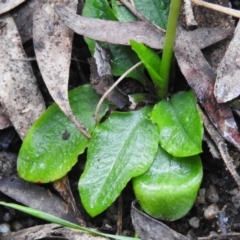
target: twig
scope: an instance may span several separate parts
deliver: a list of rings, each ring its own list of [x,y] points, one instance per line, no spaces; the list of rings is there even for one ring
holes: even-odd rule
[[[117,231],[116,235],[122,235],[122,227],[123,211],[123,203],[122,194],[120,194],[120,196],[118,198],[118,208],[117,223]]]
[[[233,159],[230,156],[228,152],[227,146],[224,140],[224,139],[213,126],[203,112],[200,107],[199,107],[204,125],[206,129],[217,146],[217,147],[219,150],[221,156],[226,166],[233,178],[237,184],[239,189],[240,189],[240,177],[237,172],[233,163]]]
[[[237,18],[240,18],[240,11],[225,7],[219,5],[206,2],[205,2],[201,0],[192,0],[192,2],[200,6],[201,6],[214,10],[233,16]]]
[[[195,20],[192,8],[191,0],[184,0],[184,8],[185,14],[186,24],[188,29],[195,29],[198,25],[196,21]]]
[[[120,0],[120,2],[122,2],[136,17],[143,21],[147,22],[150,26],[154,26],[155,27],[159,30],[164,31],[162,32],[166,32],[166,31],[155,24],[148,19],[137,10],[128,0]]]
[[[98,116],[99,110],[101,106],[101,105],[105,99],[106,97],[118,84],[119,83],[132,71],[142,64],[142,62],[139,62],[125,72],[109,89],[105,92],[99,101],[96,108],[94,116],[95,116],[95,121],[98,122]]]

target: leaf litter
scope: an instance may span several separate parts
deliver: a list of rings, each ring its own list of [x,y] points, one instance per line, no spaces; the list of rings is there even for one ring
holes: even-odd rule
[[[219,128],[222,134],[237,147],[239,148],[239,136],[235,121],[234,121],[230,108],[225,104],[220,104],[216,103],[216,99],[215,101],[212,93],[213,93],[213,81],[216,77],[214,72],[204,63],[200,64],[204,67],[199,69],[194,65],[191,66],[192,68],[185,69],[186,76],[188,76],[188,77],[187,81],[190,77],[192,73],[194,77],[195,71],[200,71],[204,72],[198,76],[203,77],[203,79],[207,79],[206,84],[204,84],[204,86],[197,89],[197,84],[194,86],[193,82],[190,78],[189,82],[189,85],[193,87],[193,90],[195,89],[196,94],[202,102],[205,109],[211,117],[212,121],[214,122],[215,120],[215,125]],[[68,81],[68,73],[66,73],[64,79],[66,79],[62,82],[61,89],[57,89],[57,95],[55,92],[56,98],[60,102],[61,98],[65,101],[67,101],[66,92],[66,88]],[[202,39],[204,39],[200,37],[196,37],[198,32],[198,30],[195,31],[197,32],[192,32],[187,34],[192,34],[192,39],[201,39],[202,45],[200,46],[197,40],[197,48],[195,44],[194,48],[195,54],[200,52],[200,56],[202,54],[199,50],[199,46],[201,48],[208,46],[203,42],[207,42],[203,40]],[[157,32],[158,36],[157,35],[156,40],[159,42],[151,43],[149,44],[154,48],[158,49],[162,47],[162,45],[164,34],[159,37],[159,29],[158,31],[150,29],[149,31],[153,34],[153,32]],[[47,25],[50,29],[48,27],[46,34],[51,35],[55,32],[51,28],[52,26],[53,28],[53,22],[56,16],[54,18],[53,7],[49,10],[53,18],[49,20],[49,24]],[[218,30],[224,32],[224,36],[223,38],[221,33],[216,34],[217,38],[211,42],[211,44],[220,40],[226,37],[231,34],[233,30],[227,29],[228,30],[224,29],[225,30]],[[91,23],[93,25],[95,25],[95,23],[100,23],[96,19],[92,21],[93,20],[89,18],[84,20],[86,25],[84,26],[88,26],[87,24]],[[219,107],[220,113],[219,115],[215,113],[214,112],[214,107],[213,109],[215,102]],[[70,56],[69,55],[70,50],[69,45],[67,45],[68,46],[68,50],[67,61],[65,62],[67,67],[69,67]],[[117,31],[117,33],[114,40],[116,44],[120,44],[122,43],[118,43],[120,31]],[[144,34],[147,32],[144,29],[144,33],[140,32],[140,39],[146,40],[146,36],[144,39]],[[39,20],[40,19],[35,19],[39,16],[41,16],[41,11],[38,9],[40,13],[36,12],[36,15],[34,15],[35,20]],[[70,44],[71,44],[72,39],[70,35],[72,35],[71,34],[67,35],[66,35],[68,39],[68,44]],[[187,65],[186,60],[186,59],[183,59],[183,63],[180,63],[180,68],[184,69],[184,60]],[[120,40],[125,42],[122,44],[129,44],[128,41],[130,39],[126,38],[128,39],[122,40]],[[206,95],[202,92],[204,91],[209,91],[209,88],[211,93]],[[49,56],[51,52],[47,51],[45,58],[49,57]],[[65,108],[69,108],[69,104],[63,103],[65,104]],[[39,21],[40,30],[43,27]],[[4,27],[5,27],[3,24],[0,30],[1,32]],[[86,33],[79,33],[86,36],[88,33],[84,32]],[[234,59],[237,64],[238,64],[238,58]],[[41,60],[38,60],[38,64],[41,65]],[[55,8],[56,12],[57,11],[61,8],[57,7],[59,8]],[[61,21],[56,21],[57,24],[58,22],[61,26]],[[41,40],[38,45],[38,47],[40,46],[41,48]],[[50,39],[51,41],[51,36],[49,36],[48,35],[48,40]],[[51,61],[47,61],[47,64],[48,62],[51,66]],[[46,24],[47,19],[45,15],[45,22]],[[139,23],[135,23],[135,26],[138,26]],[[78,29],[74,29],[74,31],[78,32]],[[191,59],[196,59],[196,55]],[[93,34],[94,30],[91,31],[89,32]],[[53,85],[49,88],[50,92],[51,87],[54,88]],[[97,35],[96,40],[100,40],[99,39]],[[56,52],[57,50],[55,48],[55,55],[56,57]],[[73,14],[69,11],[70,15],[68,17]],[[189,39],[187,40],[190,41],[191,39],[188,35]],[[209,39],[207,36],[204,40]],[[150,42],[146,42],[147,46]],[[52,50],[52,46],[48,49]],[[92,37],[94,39],[94,35],[91,35]],[[50,6],[50,4],[45,4],[49,6]],[[207,28],[205,32],[209,32],[207,30]],[[189,42],[190,46],[192,42]],[[121,27],[118,29],[121,30]],[[63,46],[66,46],[64,43]],[[58,14],[59,16],[59,12],[57,12]],[[67,20],[61,19],[65,21]],[[43,42],[46,43],[47,46],[47,42]],[[53,4],[52,5],[55,5],[55,3]],[[99,38],[102,39],[103,37]],[[44,75],[43,71],[42,74]],[[44,17],[44,12],[43,15]],[[212,30],[215,31],[217,30]],[[66,34],[67,30],[65,33]],[[60,43],[59,44],[62,46]],[[66,81],[67,78],[67,83]],[[200,84],[200,79],[199,82]],[[58,84],[59,86],[59,81]],[[219,118],[220,120],[217,119]]]

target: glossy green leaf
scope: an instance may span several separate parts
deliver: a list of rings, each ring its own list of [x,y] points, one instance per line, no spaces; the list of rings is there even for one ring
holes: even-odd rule
[[[190,157],[180,158],[173,157],[160,147],[159,148],[156,156],[152,165],[148,171],[142,175],[133,179],[133,186],[136,197],[138,200],[140,205],[145,212],[154,217],[162,220],[173,221],[182,217],[190,210],[194,203],[202,180],[202,166],[200,157],[198,155]]]
[[[135,52],[133,52],[129,46],[124,46],[109,44],[104,46],[108,47],[111,54],[111,62],[112,74],[116,76],[120,76],[135,64],[140,61],[140,60]],[[117,19],[112,10],[109,6],[106,0],[86,0],[83,11],[83,16],[96,18],[108,20],[117,20]],[[139,81],[144,84],[150,81],[146,76],[144,72],[144,67],[140,65],[137,69],[132,71],[128,76]],[[85,38],[85,39],[92,54],[94,53],[95,42],[92,40]],[[98,30],[101,31],[101,29]]]
[[[160,76],[159,72],[161,61],[161,60],[158,54],[153,50],[141,43],[139,43],[131,39],[130,43],[132,48],[138,55],[138,56],[143,63],[147,70],[155,86],[158,96],[163,97],[167,89],[168,85],[167,81],[166,81]]]
[[[96,127],[89,144],[87,156],[87,160],[84,171],[79,182],[79,189],[82,202],[85,209],[91,216],[96,216],[102,212],[114,202],[131,178],[143,174],[151,165],[154,159],[158,146],[158,136],[156,126],[146,117],[150,112],[150,107],[146,107],[138,111],[132,112],[115,112],[104,122]]]
[[[90,228],[83,227],[79,225],[73,223],[59,218],[44,212],[31,208],[17,204],[13,203],[8,203],[0,201],[0,205],[1,205],[12,208],[38,218],[49,222],[59,224],[59,225],[74,229],[75,229],[95,235],[100,236],[106,237],[118,240],[140,240],[139,238],[135,238],[123,236],[114,235],[110,234],[106,234],[101,232],[99,232]]]
[[[18,172],[21,177],[26,180],[32,182],[44,183],[56,180],[64,176],[76,163],[78,155],[82,153],[87,146],[89,141],[81,134],[67,117],[63,113],[55,103],[49,107],[33,125],[28,132],[21,147],[17,163]],[[88,129],[91,134],[95,126],[94,113],[97,104],[99,100],[99,96],[93,91],[91,85],[86,85],[77,88],[69,92],[69,101],[75,115]],[[107,106],[106,101],[101,109],[101,117],[105,113]]]
[[[152,112],[152,120],[157,124],[159,131],[159,140],[160,144],[166,151],[174,156],[178,157],[182,157],[196,155],[202,151],[201,147],[203,134],[203,126],[201,117],[196,105],[196,100],[194,95],[192,91],[188,92],[180,92],[173,95],[170,101],[164,100],[156,104]]]
[[[113,11],[118,20],[122,22],[126,22],[137,21],[137,20],[136,16],[131,13],[124,5],[121,5],[119,4],[119,0],[111,0],[111,3]]]
[[[168,17],[170,2],[170,0],[149,0],[146,5],[146,1],[144,0],[134,0],[135,7],[136,7],[139,12],[140,12],[151,21],[162,28],[166,29]]]

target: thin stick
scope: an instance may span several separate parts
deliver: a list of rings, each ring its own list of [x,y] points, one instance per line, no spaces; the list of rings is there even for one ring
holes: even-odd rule
[[[123,212],[123,203],[122,194],[120,194],[120,196],[118,198],[118,208],[117,223],[117,230],[116,235],[122,235],[122,228]]]
[[[210,121],[207,117],[203,112],[199,106],[199,110],[201,114],[204,125],[206,129],[210,135],[212,139],[215,143],[216,144],[222,158],[228,170],[237,184],[239,189],[240,189],[240,177],[237,172],[233,163],[233,159],[230,156],[228,152],[227,146],[223,138],[213,126],[210,122]]]
[[[106,97],[120,82],[132,71],[142,64],[142,62],[139,62],[125,72],[109,89],[105,92],[99,101],[96,108],[95,113],[95,121],[98,122],[98,116],[99,110],[102,104]]]
[[[142,21],[144,21],[148,23],[150,25],[155,27],[159,30],[164,31],[162,32],[166,32],[166,31],[155,24],[153,23],[138,11],[128,0],[120,0],[120,2],[122,2],[134,15]]]
[[[240,11],[225,7],[219,5],[206,2],[205,2],[201,0],[192,0],[192,2],[200,6],[201,6],[214,10],[219,11],[219,12],[227,14],[235,17],[240,18]]]
[[[192,8],[191,0],[186,0],[182,1],[184,2],[184,8],[185,14],[186,24],[188,28],[188,29],[192,29],[197,27],[198,25],[194,17],[193,11]]]

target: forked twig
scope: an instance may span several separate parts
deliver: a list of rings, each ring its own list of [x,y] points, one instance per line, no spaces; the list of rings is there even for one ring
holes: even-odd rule
[[[233,163],[233,159],[230,156],[228,152],[227,145],[224,140],[224,139],[214,127],[210,122],[206,115],[203,112],[199,106],[199,108],[202,118],[203,122],[206,129],[210,135],[212,139],[215,143],[225,164],[227,168],[237,184],[239,189],[240,189],[240,177],[237,172]]]
[[[95,120],[98,124],[98,116],[99,110],[102,104],[106,97],[120,82],[132,71],[142,64],[142,62],[139,62],[133,66],[129,69],[114,83],[102,96],[97,105],[94,116],[95,116]]]
[[[225,7],[215,4],[210,3],[200,0],[192,0],[192,2],[200,6],[201,6],[223,13],[230,15],[234,17],[240,18],[240,11],[233,9]]]

